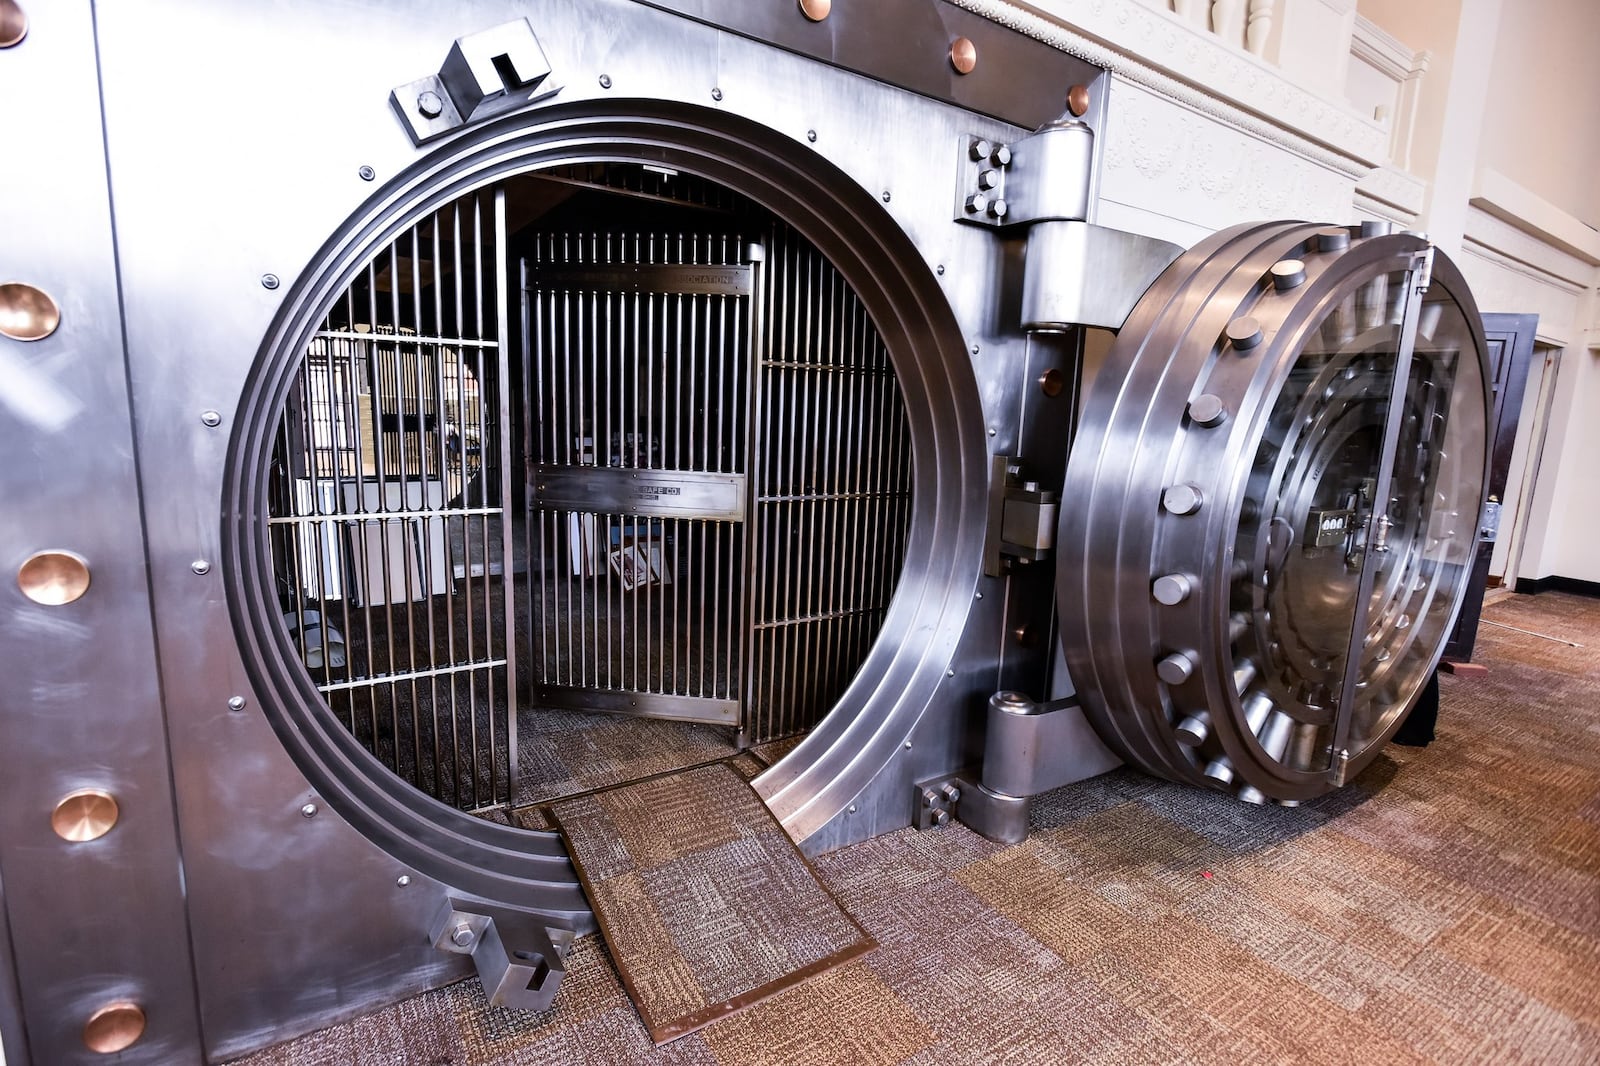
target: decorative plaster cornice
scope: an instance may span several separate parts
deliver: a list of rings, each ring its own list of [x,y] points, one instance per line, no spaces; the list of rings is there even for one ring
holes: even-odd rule
[[[1351,46],[1352,55],[1399,83],[1428,66],[1432,56],[1429,52],[1415,52],[1369,19],[1357,14]]]
[[[1362,177],[1357,187],[1358,192],[1414,219],[1421,213],[1425,200],[1427,188],[1426,182],[1410,174],[1389,166],[1374,170]]]
[[[1166,12],[1131,0],[1071,0],[1071,25],[1064,14],[1052,16],[1010,0],[948,0],[955,5],[1038,40],[1187,105],[1222,122],[1272,142],[1350,178],[1358,178],[1386,160],[1388,132],[1290,82],[1283,75],[1243,51],[1233,49]],[[1053,0],[1057,6],[1067,6],[1068,0]],[[1137,52],[1127,42],[1140,41]]]

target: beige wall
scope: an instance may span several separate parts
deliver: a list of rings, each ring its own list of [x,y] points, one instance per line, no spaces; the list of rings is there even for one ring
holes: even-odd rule
[[[1452,75],[1458,24],[1460,20],[1460,0],[1358,0],[1357,11],[1415,51],[1431,53],[1431,61],[1419,96],[1415,136],[1411,153],[1411,170],[1420,176],[1430,177],[1437,168],[1449,87]]]
[[[1481,163],[1501,173],[1591,227],[1600,228],[1600,80],[1600,3],[1595,0],[1510,0],[1502,8],[1482,130]]]

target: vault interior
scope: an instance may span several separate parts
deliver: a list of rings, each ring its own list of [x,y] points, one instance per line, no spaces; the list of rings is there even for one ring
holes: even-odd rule
[[[819,722],[854,678],[877,636],[905,559],[911,515],[912,456],[905,409],[889,353],[868,312],[832,263],[782,220],[726,187],[688,174],[629,162],[544,168],[468,194],[420,219],[375,254],[336,301],[308,346],[278,420],[267,487],[274,594],[285,635],[333,717],[397,778],[452,807],[481,812],[512,809],[729,755],[748,746],[774,753]]]

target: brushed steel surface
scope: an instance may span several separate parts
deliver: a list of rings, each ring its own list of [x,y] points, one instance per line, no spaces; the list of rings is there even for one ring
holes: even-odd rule
[[[0,1008],[18,1011],[0,1023],[11,1065],[105,1062],[83,1044],[83,1026],[94,1011],[112,1001],[136,1001],[150,1013],[143,1036],[119,1062],[162,1064],[196,1058],[200,1042],[161,688],[155,655],[140,490],[120,309],[91,6],[69,3],[29,4],[30,30],[22,45],[0,52],[0,95],[28,105],[12,108],[5,121],[8,145],[49,145],[49,152],[0,152],[0,280],[21,278],[51,294],[64,310],[57,330],[27,343],[0,336],[0,546],[6,580],[0,588],[0,668],[9,690],[0,710],[0,872],[5,906]],[[90,592],[63,606],[43,606],[27,598],[12,578],[34,550],[62,544],[94,563]],[[123,810],[116,831],[90,844],[71,844],[54,833],[50,813],[60,797],[88,786],[119,796]]]
[[[886,613],[882,635],[836,713],[759,785],[794,835],[822,848],[907,823],[902,782],[964,756],[972,711],[993,688],[992,668],[1005,628],[1003,582],[974,598],[983,525],[969,505],[984,494],[986,447],[1015,443],[1029,344],[991,316],[1002,261],[1020,256],[1020,243],[949,225],[947,191],[904,163],[969,133],[1010,141],[1020,130],[647,7],[619,2],[532,5],[488,0],[443,9],[418,2],[375,7],[294,3],[267,10],[154,0],[100,10],[100,36],[127,318],[147,506],[163,520],[152,532],[149,572],[165,673],[183,681],[168,692],[194,936],[209,1055],[232,1055],[461,975],[460,964],[415,941],[447,882],[472,895],[540,901],[579,929],[589,920],[558,841],[459,816],[410,791],[312,715],[322,703],[276,619],[262,617],[261,503],[252,495],[269,430],[249,411],[278,410],[291,361],[301,359],[322,312],[376,250],[431,208],[513,171],[620,158],[699,174],[735,188],[792,222],[858,291],[896,361],[915,454],[909,566]],[[565,87],[559,99],[464,129],[419,152],[388,109],[387,91],[431,68],[456,37],[526,15]],[[250,39],[250,49],[198,50],[181,64],[151,61],[171,50],[157,28],[176,24],[210,39]],[[174,141],[141,100],[185,99],[187,120],[208,136]],[[194,94],[194,82],[273,84],[272,94]],[[1060,89],[1012,83],[1009,93],[1059,101]],[[1052,52],[1041,71],[1070,70],[1081,81],[1082,64]],[[307,922],[306,900],[323,914],[360,915],[360,921]],[[228,241],[215,240],[215,218],[245,220]],[[934,24],[932,62],[942,67],[947,28]],[[220,433],[196,417],[209,409],[220,414]],[[198,557],[217,561],[204,577],[189,568]],[[210,638],[236,627],[238,643]],[[882,151],[850,151],[865,138]]]
[[[118,608],[126,645],[80,673],[98,687],[117,677],[119,698],[89,701],[117,761],[138,754],[129,778],[104,786],[127,803],[116,831],[80,853],[103,849],[150,904],[148,922],[92,931],[108,950],[86,967],[81,943],[50,956],[44,922],[19,926],[15,915],[36,913],[66,845],[47,831],[49,800],[97,782],[56,773],[70,745],[40,713],[0,721],[43,781],[4,782],[0,863],[31,1044],[42,1061],[73,1061],[88,1003],[58,990],[87,971],[105,975],[94,1002],[123,997],[149,1009],[149,1028],[127,1060],[233,1056],[465,975],[471,962],[434,951],[426,934],[443,901],[513,910],[572,933],[593,925],[558,838],[474,819],[407,787],[325,711],[324,693],[276,611],[264,493],[278,417],[330,305],[379,254],[443,204],[526,173],[619,162],[710,179],[775,213],[808,241],[876,329],[871,341],[836,310],[834,336],[882,374],[851,376],[802,358],[780,373],[740,379],[756,411],[792,411],[793,455],[810,448],[847,489],[810,476],[745,484],[760,509],[740,529],[774,529],[784,507],[802,513],[815,535],[792,544],[799,594],[784,613],[759,619],[744,599],[716,609],[746,616],[752,633],[806,632],[767,675],[790,692],[814,681],[817,662],[843,662],[855,604],[822,593],[847,586],[827,537],[903,536],[904,570],[866,575],[878,632],[831,715],[756,785],[791,834],[813,853],[908,824],[910,783],[978,763],[985,700],[998,686],[1045,690],[1050,569],[981,576],[990,455],[1018,456],[1046,493],[1058,487],[1076,396],[1079,335],[1066,311],[1051,319],[1066,332],[1028,337],[1018,323],[1025,244],[1021,234],[950,223],[949,154],[968,137],[1008,145],[1058,112],[1067,85],[1090,86],[1087,123],[1098,131],[1107,109],[1099,71],[948,5],[905,0],[840,8],[816,24],[790,3],[469,0],[463,3],[214,5],[194,0],[146,0],[97,8],[117,246],[111,254],[102,186],[54,194],[101,227],[65,271],[5,270],[59,294],[89,276],[96,308],[81,316],[73,300],[56,336],[95,351],[128,351],[91,389],[59,389],[29,432],[94,411],[95,433],[118,446],[60,458],[64,485],[112,485],[89,502],[10,470],[6,480],[71,515],[67,524],[42,507],[16,544],[72,544],[97,562],[94,592],[51,618]],[[389,105],[390,90],[438,67],[454,40],[526,17],[563,91],[416,147]],[[856,478],[839,443],[882,432],[890,460]],[[426,496],[379,504],[389,524],[437,522],[445,508]],[[184,846],[180,891],[161,725],[167,724]],[[107,172],[96,125],[70,170],[86,181]],[[77,85],[96,84],[86,14],[77,11]],[[945,58],[953,37],[970,37],[984,61],[961,77]],[[734,550],[685,519],[665,519],[714,559]],[[167,28],[248,46],[176,50]],[[475,500],[468,516],[504,522],[511,497]],[[740,274],[677,283],[714,301]],[[205,136],[175,138],[163,100],[184,100],[184,122]],[[14,839],[51,857],[18,877]],[[696,426],[701,452],[749,451]],[[150,521],[145,552],[127,542],[141,504]],[[151,653],[151,619],[166,687],[163,724]],[[194,85],[270,85],[270,92],[194,92]],[[93,92],[76,88],[63,105],[90,114]],[[510,470],[509,432],[486,444]],[[101,531],[81,542],[60,532],[79,523]],[[501,426],[514,425],[506,389],[497,400]],[[807,306],[798,291],[762,314]],[[180,948],[186,898],[193,955]],[[16,649],[35,657],[57,631]],[[38,24],[18,58],[46,41]],[[1252,265],[1258,281],[1284,253]],[[1148,571],[1137,601],[1151,609]]]

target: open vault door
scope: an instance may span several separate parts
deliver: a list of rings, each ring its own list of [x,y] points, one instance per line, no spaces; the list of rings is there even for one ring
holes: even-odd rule
[[[1058,539],[1058,601],[1065,658],[1084,710],[1102,738],[1127,762],[1164,777],[1232,792],[1244,801],[1293,803],[1335,789],[1367,763],[1395,730],[1436,666],[1469,577],[1486,469],[1487,377],[1481,321],[1459,272],[1422,239],[1371,226],[1347,229],[1278,222],[1224,231],[1185,254],[1163,273],[1130,315],[1089,395],[1066,475]]]

